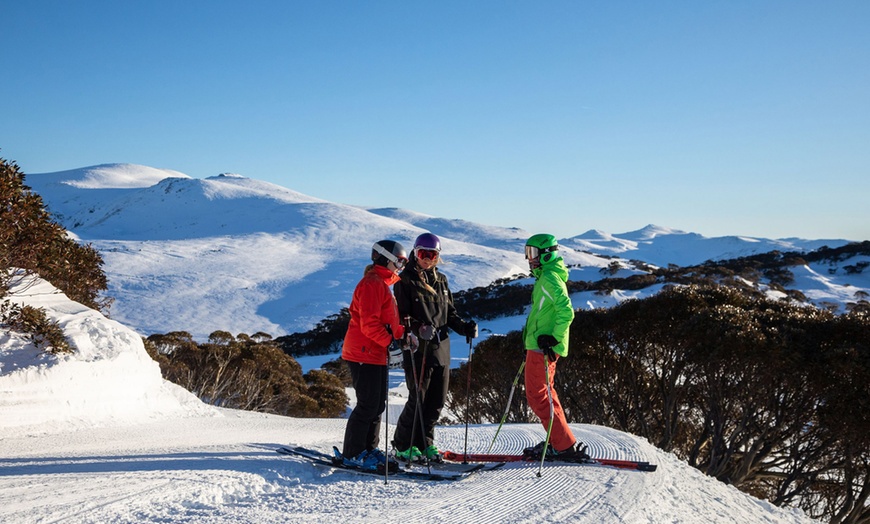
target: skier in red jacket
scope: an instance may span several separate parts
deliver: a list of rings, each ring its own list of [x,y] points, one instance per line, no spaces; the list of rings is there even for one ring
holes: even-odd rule
[[[398,464],[392,459],[388,461],[385,455],[378,447],[379,439],[380,417],[385,410],[387,397],[388,349],[394,339],[403,339],[404,329],[399,319],[396,303],[390,287],[399,280],[398,272],[404,267],[408,259],[403,245],[391,240],[380,240],[373,245],[371,256],[373,263],[366,267],[363,277],[355,288],[349,309],[351,317],[343,345],[342,357],[348,364],[357,398],[356,405],[349,417],[346,427],[342,453],[342,458],[345,464],[365,469],[382,470],[388,463],[391,471],[398,469]]]

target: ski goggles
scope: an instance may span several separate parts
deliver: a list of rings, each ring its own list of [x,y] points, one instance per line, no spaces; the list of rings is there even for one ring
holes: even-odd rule
[[[419,248],[415,248],[415,255],[417,259],[428,260],[437,260],[439,256],[439,251],[434,249]]]
[[[542,253],[553,252],[558,250],[558,245],[555,245],[548,248],[542,249],[533,246],[525,245],[525,258],[528,260],[533,260],[538,258]]]
[[[375,251],[383,256],[389,261],[391,262],[400,270],[404,268],[408,261],[407,257],[401,256],[397,256],[391,253],[385,249],[380,245],[376,243],[373,247]]]

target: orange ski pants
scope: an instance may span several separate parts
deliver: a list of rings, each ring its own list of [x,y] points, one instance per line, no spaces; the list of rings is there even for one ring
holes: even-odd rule
[[[548,380],[553,403],[553,423],[550,438],[550,443],[556,451],[564,451],[573,445],[577,441],[569,427],[557,394],[553,387],[556,368],[556,362],[549,362],[541,351],[527,350],[524,374],[526,395],[529,406],[540,419],[546,432],[550,422],[550,403],[548,395]]]

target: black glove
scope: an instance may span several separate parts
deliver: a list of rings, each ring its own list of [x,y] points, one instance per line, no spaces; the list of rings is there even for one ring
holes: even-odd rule
[[[470,321],[465,324],[463,335],[464,334],[468,340],[473,339],[478,337],[478,324],[474,321]]]
[[[419,338],[428,341],[434,340],[436,334],[435,329],[432,325],[424,324],[419,327],[418,331],[419,335]]]
[[[543,352],[546,357],[552,362],[556,360],[557,356],[553,349],[560,342],[551,335],[545,334],[546,335],[541,335],[537,338],[537,342],[539,347]]]

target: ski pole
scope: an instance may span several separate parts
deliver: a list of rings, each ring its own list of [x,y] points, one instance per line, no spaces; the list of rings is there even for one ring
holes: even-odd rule
[[[549,372],[549,360],[545,352],[543,356],[545,367],[545,376],[549,406],[549,420],[547,432],[540,463],[539,470],[536,477],[541,477],[544,463],[551,435],[553,425],[554,413],[554,403],[553,401],[551,384]]]
[[[413,353],[411,356],[411,365],[415,386],[415,413],[413,419],[410,443],[409,448],[413,448],[416,426],[419,421],[421,432],[425,431],[423,414],[421,410],[421,406],[423,402],[424,397],[421,391],[424,376],[426,357],[426,352],[428,348],[428,343],[427,347],[423,349],[419,375],[418,376]],[[426,460],[427,469],[431,474],[431,465],[427,455]],[[408,460],[409,466],[412,459],[411,453],[409,453]]]
[[[488,448],[487,453],[490,453],[504,423],[508,415],[514,393],[525,366],[525,361],[524,359],[521,365],[512,384],[512,385],[506,407],[496,432]]]
[[[473,337],[469,336],[465,336],[469,346],[468,369],[467,378],[466,397],[465,430],[465,438],[463,458],[463,462],[464,464],[468,463],[467,456],[468,431],[469,421],[470,399],[471,377],[471,371],[473,347],[472,348],[473,341]]]
[[[386,486],[388,483],[389,457],[389,438],[388,434],[389,428],[389,386],[390,352],[390,347],[393,343],[393,341],[387,349],[385,375],[385,413],[384,415],[385,441],[387,452],[386,460],[384,466],[384,480]]]
[[[385,390],[385,410],[383,419],[384,421],[385,448],[387,452],[384,467],[384,479],[385,485],[388,484],[389,458],[390,445],[389,436],[389,379],[391,350],[397,342],[393,337],[393,332],[389,324],[385,324],[386,331],[390,334],[391,340],[390,344],[386,347],[385,378],[384,382]]]

